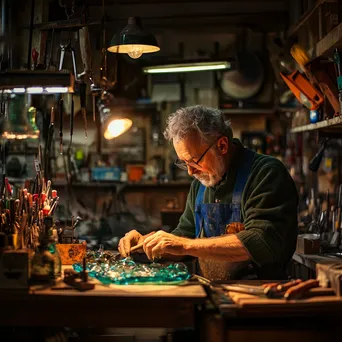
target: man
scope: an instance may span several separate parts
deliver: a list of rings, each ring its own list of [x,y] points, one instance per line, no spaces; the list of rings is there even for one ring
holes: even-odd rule
[[[168,117],[167,126],[163,136],[172,142],[178,157],[176,165],[185,170],[194,177],[188,197],[185,210],[176,229],[169,233],[161,231],[144,236],[134,230],[129,232],[119,241],[119,251],[124,256],[129,255],[130,248],[143,241],[143,249],[149,259],[162,257],[179,261],[186,256],[198,257],[198,272],[211,279],[237,279],[255,277],[262,279],[284,279],[286,275],[286,267],[295,250],[297,234],[297,216],[298,194],[293,181],[283,164],[274,157],[258,154],[244,147],[238,139],[234,139],[229,121],[225,121],[219,110],[202,106],[194,106],[180,109]]]

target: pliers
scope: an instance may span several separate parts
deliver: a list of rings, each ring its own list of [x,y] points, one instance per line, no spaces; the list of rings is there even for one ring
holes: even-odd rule
[[[75,50],[71,44],[71,39],[69,39],[67,44],[65,45],[61,44],[61,53],[60,57],[59,70],[62,70],[64,61],[65,54],[66,50],[67,52],[71,52],[72,61],[73,65],[73,70],[75,78],[76,79],[78,78],[77,71],[75,54]]]

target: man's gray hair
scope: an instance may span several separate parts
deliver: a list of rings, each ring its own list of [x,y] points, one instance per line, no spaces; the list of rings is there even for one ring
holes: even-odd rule
[[[192,133],[198,132],[204,141],[211,144],[212,140],[221,136],[226,136],[231,143],[233,135],[229,119],[225,120],[223,115],[220,110],[201,105],[197,105],[195,106],[187,107],[178,109],[178,110],[170,115],[167,120],[167,126],[164,132],[165,138],[170,141],[178,141],[184,139]]]

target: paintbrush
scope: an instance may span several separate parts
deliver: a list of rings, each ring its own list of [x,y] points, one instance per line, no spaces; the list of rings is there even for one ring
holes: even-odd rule
[[[130,255],[131,254],[135,252],[141,248],[143,247],[143,243],[141,243],[135,246],[131,247],[130,251]],[[117,260],[121,258],[122,256],[120,252],[119,255],[118,253],[115,257],[115,260]]]

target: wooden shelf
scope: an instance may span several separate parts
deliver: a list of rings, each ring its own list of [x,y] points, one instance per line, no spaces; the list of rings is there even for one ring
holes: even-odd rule
[[[326,3],[336,3],[336,0],[317,0],[315,4],[312,9],[303,14],[298,22],[294,24],[288,29],[287,34],[288,37],[295,35],[299,30],[301,27],[305,26],[312,17],[317,9],[323,4]]]
[[[337,26],[316,44],[316,57],[327,56],[331,56],[333,53],[335,48],[340,47],[342,47],[342,23],[341,23]]]
[[[291,129],[291,133],[297,133],[316,130],[332,131],[336,131],[337,130],[342,132],[342,116],[339,116],[334,118],[326,120],[316,123],[295,127]]]
[[[276,113],[274,108],[254,108],[256,109],[248,108],[227,108],[225,109],[220,109],[220,110],[223,114],[236,115],[251,115],[255,114],[268,115]]]
[[[304,13],[301,17],[299,21],[294,24],[288,29],[287,33],[288,37],[292,36],[297,33],[300,28],[305,25],[312,16],[316,10],[324,1],[320,0],[321,1],[318,1],[312,9]]]
[[[147,182],[141,182],[133,183],[129,182],[113,181],[90,181],[92,182],[87,182],[79,183],[81,182],[76,182],[71,185],[72,187],[83,188],[110,188],[115,190],[115,188],[120,186],[126,189],[135,189],[156,188],[168,188],[173,187],[171,188],[184,187],[191,187],[191,181],[170,181],[165,183]],[[52,183],[52,187],[55,188],[59,187],[63,187],[67,185],[65,181],[53,180]]]

